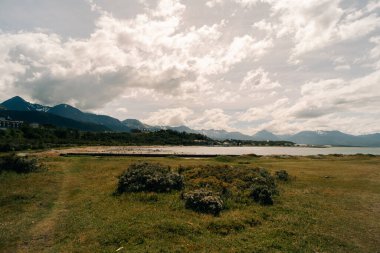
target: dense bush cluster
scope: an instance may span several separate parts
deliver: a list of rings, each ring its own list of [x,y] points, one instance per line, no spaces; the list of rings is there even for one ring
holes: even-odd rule
[[[35,159],[30,159],[23,157],[18,156],[14,154],[6,156],[0,158],[0,172],[7,171],[12,171],[18,173],[28,173],[35,172],[41,169],[42,168]]]
[[[185,208],[199,212],[208,214],[219,215],[222,210],[227,209],[240,204],[247,205],[256,202],[262,205],[272,205],[274,202],[273,197],[278,194],[275,178],[282,180],[289,177],[286,171],[280,171],[275,174],[276,178],[265,169],[260,167],[254,168],[236,166],[205,165],[190,167],[178,167],[178,173],[171,171],[169,167],[166,167],[159,164],[145,163],[130,164],[130,166],[120,177],[116,193],[119,194],[126,192],[168,192],[174,190],[186,189],[182,192],[181,197],[185,202]]]
[[[263,205],[272,205],[273,203],[272,195],[273,195],[272,191],[270,190],[268,186],[264,185],[253,185],[251,191],[251,197],[257,202]]]
[[[185,201],[185,206],[187,209],[191,209],[198,212],[207,213],[215,215],[219,215],[222,210],[223,210],[224,206],[224,204],[221,198],[211,191],[201,189],[197,190],[182,194]]]
[[[129,166],[129,168],[119,177],[119,181],[116,193],[120,194],[126,192],[168,192],[172,190],[181,190],[183,187],[183,180],[182,176],[177,173],[171,171],[169,167],[166,167],[159,164],[147,163],[137,163]]]
[[[253,199],[254,201],[264,205],[268,205],[273,204],[273,196],[278,193],[274,178],[265,168],[252,168],[228,166],[201,166],[190,168],[180,168],[186,180],[186,187],[192,189],[207,189],[218,193],[223,199],[227,199],[246,202],[249,199]]]
[[[252,197],[254,201],[259,203],[263,205],[272,205],[273,203],[273,198],[272,200],[273,195],[277,194],[278,193],[274,178],[270,174],[267,170],[261,169],[260,170],[259,177],[257,177],[252,180],[252,184],[250,190],[250,197]]]

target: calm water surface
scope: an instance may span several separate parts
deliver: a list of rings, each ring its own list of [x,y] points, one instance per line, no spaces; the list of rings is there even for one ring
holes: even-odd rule
[[[149,150],[162,153],[168,153],[179,154],[183,153],[188,154],[208,154],[231,155],[242,155],[246,154],[269,155],[299,155],[303,156],[312,155],[316,155],[320,154],[324,155],[333,154],[356,154],[360,153],[363,154],[367,154],[380,155],[380,147],[373,148],[361,147],[338,147],[320,148],[298,147],[211,147],[193,146],[189,147],[179,146],[174,146],[172,147],[146,148]]]

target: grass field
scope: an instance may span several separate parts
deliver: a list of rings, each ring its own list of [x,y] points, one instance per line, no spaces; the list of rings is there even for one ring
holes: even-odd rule
[[[380,252],[380,157],[356,156],[312,158],[300,157],[285,158],[267,157],[249,157],[200,159],[160,158],[143,159],[173,166],[204,164],[230,164],[242,166],[261,166],[273,172],[279,169],[286,169],[294,179],[290,182],[279,183],[280,195],[275,197],[274,206],[243,205],[223,211],[219,217],[197,213],[185,209],[178,192],[162,194],[148,193],[125,194],[118,197],[112,195],[117,183],[117,177],[131,163],[142,158],[125,158],[69,157],[48,156],[39,158],[48,167],[47,171],[22,175],[11,173],[0,174],[0,252],[117,252],[158,252],[372,252]]]

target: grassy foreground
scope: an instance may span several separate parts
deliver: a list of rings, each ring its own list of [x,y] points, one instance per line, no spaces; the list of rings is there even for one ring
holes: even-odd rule
[[[45,171],[23,175],[11,173],[0,174],[0,252],[266,252],[380,252],[380,157],[358,156],[307,158],[246,157],[205,159],[153,158],[143,160],[174,166],[204,164],[227,164],[243,166],[261,166],[272,172],[281,169],[287,170],[295,179],[290,182],[279,183],[280,196],[276,197],[274,206],[242,205],[222,212],[220,217],[196,213],[185,209],[178,192],[164,194],[144,193],[126,194],[120,197],[111,196],[117,184],[117,177],[131,163],[142,158],[46,157],[40,159],[49,169]]]

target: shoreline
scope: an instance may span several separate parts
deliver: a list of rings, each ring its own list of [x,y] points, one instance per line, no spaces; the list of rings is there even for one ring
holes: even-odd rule
[[[291,157],[304,156],[319,156],[334,155],[338,156],[343,155],[380,155],[380,148],[365,148],[343,147],[320,148],[290,147],[230,147],[178,146],[87,146],[85,147],[75,147],[59,149],[52,149],[39,152],[31,152],[31,153],[43,155],[62,156],[100,156],[151,157],[186,157],[190,158],[228,156],[285,156]]]

